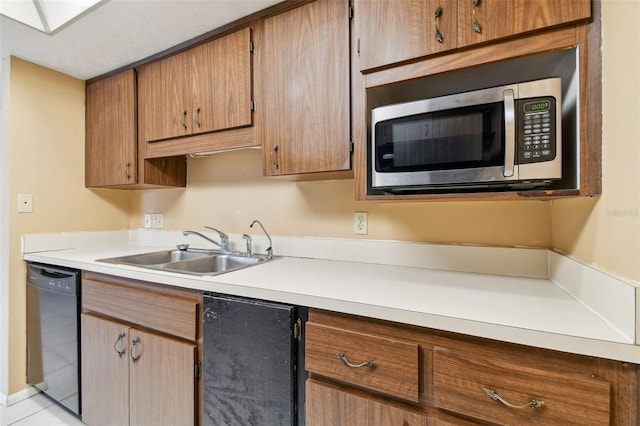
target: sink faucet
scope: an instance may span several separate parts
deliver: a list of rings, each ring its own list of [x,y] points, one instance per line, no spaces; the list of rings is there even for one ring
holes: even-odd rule
[[[217,246],[224,251],[228,251],[229,247],[229,240],[227,235],[211,227],[205,226],[205,228],[215,231],[219,234],[221,242],[219,243],[206,236],[199,232],[195,231],[187,230],[183,231],[183,236],[194,235],[198,236],[208,241]]]
[[[203,226],[206,228],[215,232],[219,234],[220,240],[220,244],[218,244],[221,248],[221,249],[225,251],[229,251],[229,239],[228,235],[221,231],[212,227],[208,226]]]
[[[266,250],[267,255],[267,259],[272,259],[273,257],[272,240],[271,238],[262,224],[259,220],[255,220],[250,224],[250,228],[253,228],[254,224],[256,224],[256,223],[260,226],[267,237],[269,241],[269,246]]]

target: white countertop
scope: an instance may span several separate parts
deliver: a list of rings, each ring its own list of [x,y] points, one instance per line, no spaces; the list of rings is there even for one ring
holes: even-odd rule
[[[542,277],[528,277],[434,269],[421,267],[385,265],[360,262],[304,258],[286,256],[273,261],[217,276],[194,276],[100,262],[96,259],[160,250],[167,247],[118,243],[106,245],[24,253],[25,260],[45,263],[194,289],[277,301],[365,316],[550,349],[640,363],[640,346],[634,345],[635,336],[623,332],[608,319],[551,279]]]

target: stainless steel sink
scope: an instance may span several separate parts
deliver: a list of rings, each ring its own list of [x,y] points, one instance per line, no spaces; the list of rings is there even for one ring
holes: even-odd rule
[[[197,275],[216,275],[244,268],[270,260],[266,256],[255,254],[250,256],[234,252],[208,251],[174,250],[169,250],[110,258],[100,259],[96,261],[109,263],[143,267],[143,268]]]
[[[162,265],[162,269],[171,271],[203,275],[212,275],[239,269],[265,261],[267,258],[254,256],[250,257],[235,255],[222,254],[216,255],[212,255],[181,261],[166,264]]]
[[[110,263],[123,264],[138,266],[146,266],[166,264],[205,256],[209,256],[209,253],[203,252],[180,250],[170,250],[166,251],[162,251],[139,254],[103,259],[99,259],[98,261]]]

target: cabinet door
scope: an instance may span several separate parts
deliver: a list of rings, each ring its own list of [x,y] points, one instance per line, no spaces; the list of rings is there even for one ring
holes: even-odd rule
[[[140,68],[138,74],[139,91],[138,96],[141,120],[143,124],[142,135],[144,141],[154,141],[187,135],[192,133],[190,61],[189,50],[146,65]]]
[[[196,417],[196,389],[195,368],[197,357],[197,349],[196,345],[149,333],[132,328],[129,334],[130,356],[130,424],[138,426],[143,425],[155,426],[194,425]]]
[[[359,49],[358,54],[360,71],[392,64],[456,48],[457,14],[457,0],[355,0],[354,9],[354,19]]]
[[[460,0],[458,6],[458,46],[461,47],[548,27],[589,18],[591,14],[590,0]]]
[[[427,426],[427,414],[411,411],[389,404],[324,385],[309,379],[306,383],[306,426],[323,426],[327,425],[338,426],[350,426],[354,425],[365,426],[392,425],[413,426]]]
[[[86,131],[85,154],[85,186],[92,187],[133,184],[137,183],[136,153],[137,149],[136,114],[136,76],[134,70],[128,70],[87,85],[86,90]]]
[[[82,386],[81,394],[82,402],[82,421],[90,426],[112,425],[116,426],[129,424],[129,349],[127,345],[127,327],[121,324],[85,314],[81,314],[81,354],[82,364],[81,368]]]
[[[281,175],[350,170],[350,101],[349,66],[349,25],[348,2],[332,0],[317,0],[284,13],[267,18],[264,23],[264,58],[262,71],[264,92],[263,142],[265,157],[264,171],[266,175]]]
[[[252,75],[251,70],[250,29],[246,28],[204,44],[194,49],[191,55],[191,66],[193,101],[192,109],[193,113],[193,134],[252,125],[251,101]]]

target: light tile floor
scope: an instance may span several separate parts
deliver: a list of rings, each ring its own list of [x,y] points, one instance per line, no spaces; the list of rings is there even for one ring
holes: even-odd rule
[[[37,394],[29,398],[20,402],[7,407],[0,405],[0,426],[80,426],[84,425],[79,419],[41,394]]]

